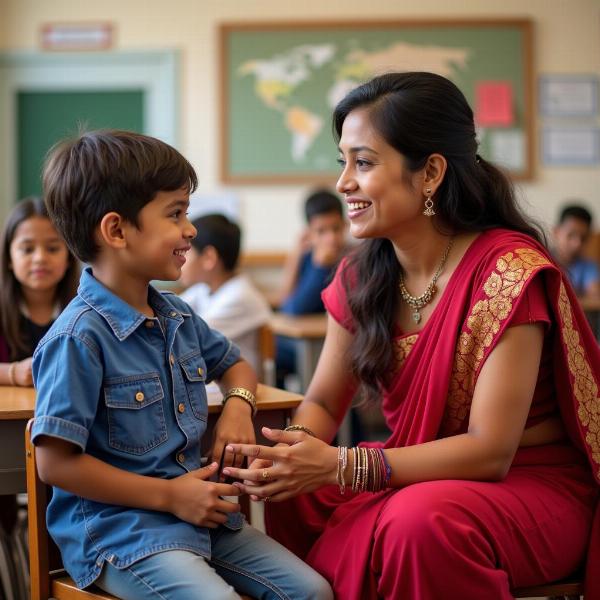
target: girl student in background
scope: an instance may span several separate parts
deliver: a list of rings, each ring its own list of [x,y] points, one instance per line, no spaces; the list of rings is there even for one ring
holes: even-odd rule
[[[8,216],[3,229],[0,250],[0,385],[32,386],[31,364],[33,351],[61,311],[75,295],[79,278],[79,271],[77,262],[50,221],[42,199],[38,197],[30,197],[17,204]]]
[[[32,386],[32,356],[37,344],[48,330],[60,312],[75,295],[79,278],[78,264],[49,219],[43,200],[38,197],[29,197],[18,203],[8,215],[2,233],[0,247],[0,385],[23,386]],[[16,522],[17,509],[16,496],[0,496],[0,524],[9,536]]]

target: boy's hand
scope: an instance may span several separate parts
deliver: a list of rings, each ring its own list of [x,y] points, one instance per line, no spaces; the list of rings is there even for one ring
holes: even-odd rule
[[[213,463],[208,466],[185,474],[169,481],[168,511],[183,520],[197,526],[215,528],[226,522],[228,513],[239,512],[239,504],[230,502],[221,498],[221,496],[237,496],[241,495],[240,489],[232,485],[207,481],[218,469],[218,463]]]
[[[223,408],[222,412],[213,430],[213,446],[211,456],[211,460],[217,462],[220,460],[225,445],[229,443],[255,443],[255,433],[251,417],[252,413],[251,408],[247,402],[239,398],[231,397],[227,401]],[[236,464],[232,465],[232,455],[227,452],[223,466],[241,466],[244,457],[238,457]]]
[[[331,267],[338,261],[340,254],[340,250],[337,245],[330,243],[322,243],[313,247],[312,258],[315,265],[322,267]]]

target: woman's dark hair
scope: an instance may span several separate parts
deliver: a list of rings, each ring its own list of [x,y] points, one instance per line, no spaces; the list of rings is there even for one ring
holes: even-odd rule
[[[543,243],[545,239],[541,229],[527,220],[518,207],[511,182],[505,174],[478,155],[473,113],[461,91],[449,80],[441,76],[425,72],[406,72],[381,75],[349,92],[334,109],[333,120],[334,136],[340,140],[345,119],[353,110],[367,108],[370,121],[382,138],[403,156],[408,171],[416,172],[425,167],[429,156],[434,153],[442,154],[448,163],[445,176],[434,197],[437,226],[452,233],[477,232],[500,227],[522,232]],[[364,242],[350,258],[344,274],[352,272],[352,277],[343,276],[350,309],[357,325],[357,332],[353,339],[349,358],[354,374],[361,383],[367,400],[377,398],[396,369],[394,352],[391,340],[399,299],[398,288],[400,269],[391,241],[377,238]]]
[[[21,201],[15,206],[6,219],[0,243],[0,334],[4,337],[11,360],[16,360],[20,354],[32,352],[23,336],[20,326],[20,306],[24,300],[20,284],[15,277],[11,268],[10,247],[17,229],[21,223],[33,217],[41,217],[50,220],[48,213],[42,199],[38,197],[30,197]],[[76,294],[79,278],[79,266],[74,256],[69,251],[69,262],[68,267],[56,290],[56,300],[62,310]]]

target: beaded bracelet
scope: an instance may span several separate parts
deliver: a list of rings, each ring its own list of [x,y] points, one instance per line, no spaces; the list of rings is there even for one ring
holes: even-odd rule
[[[307,427],[299,424],[288,425],[284,430],[285,431],[302,431],[313,437],[317,437],[313,431]]]
[[[243,400],[249,404],[251,408],[253,418],[256,414],[257,410],[256,401],[254,394],[250,391],[245,388],[239,387],[234,387],[227,391],[222,401],[223,406],[228,400],[228,399],[235,396]]]

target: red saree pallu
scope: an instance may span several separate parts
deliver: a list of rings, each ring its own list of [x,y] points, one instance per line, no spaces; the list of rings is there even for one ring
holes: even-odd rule
[[[530,314],[531,323],[539,321],[537,314],[547,315],[545,347],[549,363],[543,367],[569,437],[566,442],[519,449],[506,479],[496,482],[456,480],[427,481],[381,492],[341,495],[336,487],[328,487],[286,502],[266,505],[267,531],[326,577],[340,600],[363,600],[372,598],[443,599],[511,598],[510,588],[549,582],[572,574],[587,553],[586,598],[600,598],[597,572],[600,567],[600,511],[596,511],[600,473],[600,350],[571,287],[543,247],[525,234],[499,229],[484,232],[473,242],[452,275],[435,309],[420,333],[394,338],[398,367],[388,388],[382,394],[382,409],[391,433],[383,448],[400,448],[462,433],[467,431],[471,401],[479,372],[507,327],[518,324],[517,315]],[[344,328],[353,328],[342,281],[344,264],[323,295],[328,311]],[[527,426],[533,425],[536,408],[534,399]]]

